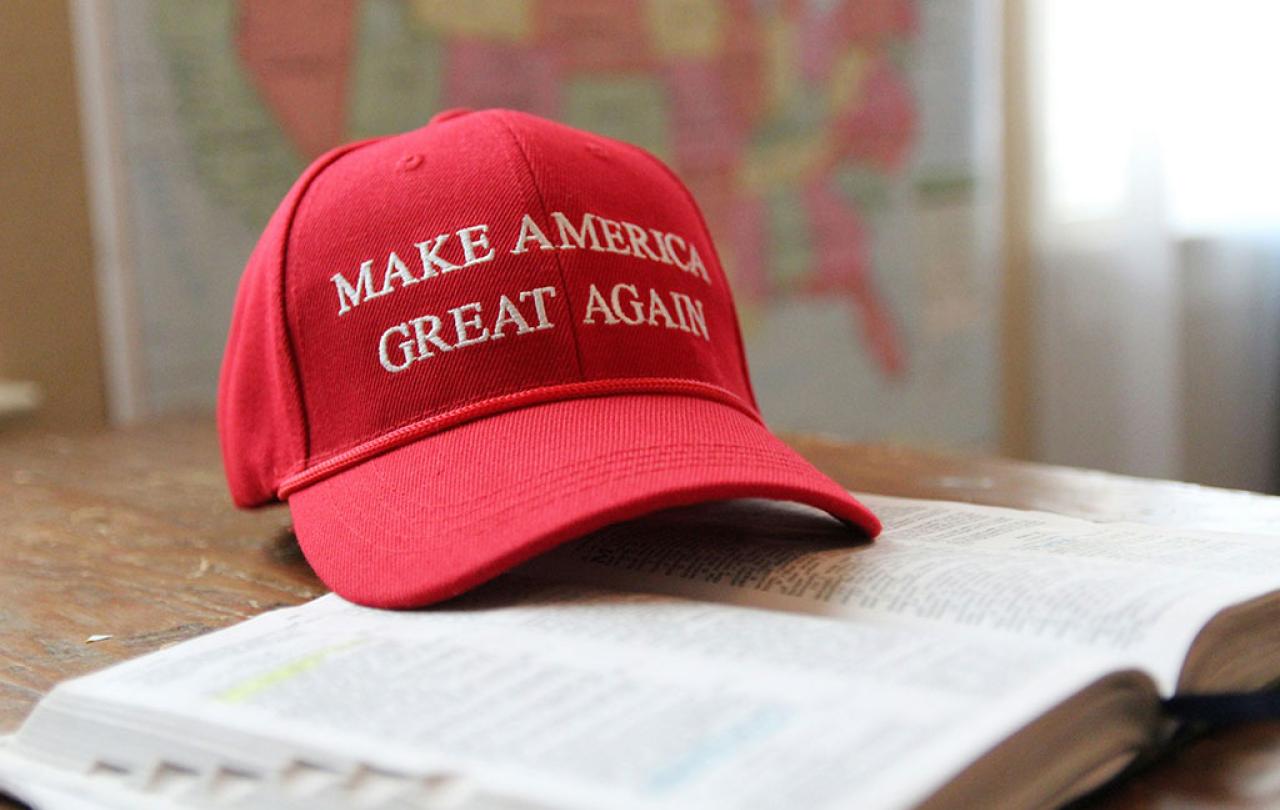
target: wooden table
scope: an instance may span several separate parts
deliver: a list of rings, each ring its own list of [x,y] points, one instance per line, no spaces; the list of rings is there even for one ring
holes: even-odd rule
[[[75,436],[40,433],[0,433],[0,734],[12,731],[40,697],[57,682],[238,621],[275,606],[296,604],[326,592],[296,548],[283,507],[246,514],[233,508],[226,493],[214,429],[206,419],[164,423],[135,430]],[[1280,532],[1280,498],[995,459],[946,456],[893,447],[850,445],[815,439],[794,439],[793,444],[815,464],[851,490],[1048,510],[1095,518],[1129,518],[1178,527]],[[1207,736],[1145,772],[1088,801],[1091,808],[1280,807],[1280,723]]]

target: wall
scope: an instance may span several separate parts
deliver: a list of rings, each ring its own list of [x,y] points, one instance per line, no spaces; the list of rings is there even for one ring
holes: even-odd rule
[[[3,423],[35,423],[51,427],[100,426],[105,420],[90,232],[80,140],[74,65],[67,4],[42,0],[0,2],[0,49],[6,63],[0,74],[0,247],[0,379],[32,381],[40,385],[44,404],[33,414]]]
[[[338,3],[318,14],[316,0],[156,0],[112,3],[76,2],[89,99],[107,99],[90,140],[95,193],[111,205],[98,207],[106,329],[113,415],[119,422],[210,406],[239,271],[267,217],[307,161],[340,141],[418,127],[440,108],[501,106],[523,109],[644,146],[669,162],[698,198],[734,286],[757,394],[766,419],[778,430],[825,432],[849,438],[993,450],[998,432],[998,161],[998,5],[992,0],[896,0],[888,4],[758,4],[745,0],[502,0],[481,4],[370,0]],[[104,167],[112,189],[100,194]]]

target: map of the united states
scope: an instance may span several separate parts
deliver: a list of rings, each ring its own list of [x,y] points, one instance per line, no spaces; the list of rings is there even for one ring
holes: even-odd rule
[[[888,184],[904,170],[917,138],[918,114],[907,72],[918,27],[916,0],[862,0],[852,3],[740,0],[359,0],[172,1],[154,4],[154,17],[202,184],[259,228],[305,163],[334,145],[357,137],[412,129],[442,108],[503,106],[522,109],[642,145],[666,160],[688,184],[708,218],[749,325],[752,309],[786,297],[834,297],[846,303],[863,350],[886,379],[906,374],[909,359],[899,320],[878,289],[875,257],[876,221],[887,207]]]

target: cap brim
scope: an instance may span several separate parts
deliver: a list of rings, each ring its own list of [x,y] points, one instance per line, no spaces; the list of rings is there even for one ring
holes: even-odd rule
[[[712,400],[666,395],[613,395],[547,403],[498,414],[433,434],[342,471],[291,494],[288,499],[299,544],[320,578],[340,596],[363,605],[392,608],[416,607],[455,596],[552,547],[602,527],[661,509],[715,500],[752,497],[794,501],[822,509],[871,537],[881,528],[873,514],[747,414]]]

